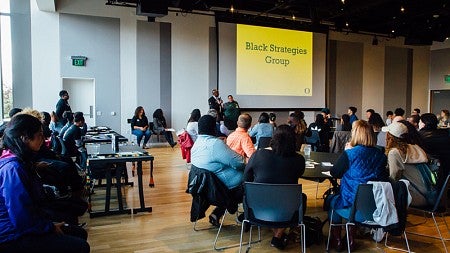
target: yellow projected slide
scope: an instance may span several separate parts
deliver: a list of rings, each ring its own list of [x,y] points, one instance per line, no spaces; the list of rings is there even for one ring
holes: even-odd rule
[[[236,93],[240,95],[267,95],[290,96],[312,96],[312,56],[313,52],[312,33],[299,31],[244,25],[237,24],[236,81]]]

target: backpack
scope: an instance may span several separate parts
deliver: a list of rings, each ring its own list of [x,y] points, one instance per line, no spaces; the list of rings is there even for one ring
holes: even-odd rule
[[[319,217],[304,216],[303,219],[303,223],[305,226],[305,246],[308,247],[312,246],[314,244],[318,245],[322,244],[323,240],[323,234],[322,230],[325,223],[321,221]],[[300,227],[296,227],[296,228],[291,229],[288,236],[290,240],[294,241],[296,243],[300,243],[300,238],[301,234],[300,231]]]
[[[426,199],[428,203],[428,205],[434,205],[436,201],[438,193],[438,192],[436,188],[436,177],[435,172],[432,171],[427,163],[420,163],[415,165],[415,168],[420,172],[422,181],[421,179],[422,186],[415,185],[413,180],[409,180],[410,182],[410,186],[412,187]],[[408,178],[404,177],[404,178],[408,180]]]

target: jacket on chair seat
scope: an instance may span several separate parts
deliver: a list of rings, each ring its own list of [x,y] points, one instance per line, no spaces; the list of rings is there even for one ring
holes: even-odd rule
[[[213,172],[211,172],[205,169],[198,168],[192,165],[189,175],[188,183],[186,192],[191,194],[193,198],[192,200],[190,221],[194,222],[205,217],[205,213],[210,205],[225,207],[229,213],[236,213],[238,203],[234,203],[233,198],[230,197],[228,189]]]

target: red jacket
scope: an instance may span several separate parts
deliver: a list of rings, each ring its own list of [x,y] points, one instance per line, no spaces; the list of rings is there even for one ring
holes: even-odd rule
[[[191,149],[194,143],[191,138],[187,131],[185,131],[179,135],[178,136],[178,142],[180,145],[182,156],[183,159],[186,159],[186,162],[189,163],[191,162]]]

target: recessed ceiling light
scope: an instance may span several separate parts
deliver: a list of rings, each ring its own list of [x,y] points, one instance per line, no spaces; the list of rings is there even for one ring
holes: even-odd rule
[[[229,11],[233,13],[235,9],[234,9],[233,5],[231,5],[230,9],[231,10]]]
[[[435,14],[434,13],[433,18],[439,18],[440,15],[439,14]]]
[[[349,23],[347,21],[345,24],[346,27],[349,27]]]
[[[406,11],[405,10],[405,9],[402,5],[400,8],[401,13],[402,12]]]

